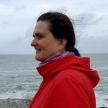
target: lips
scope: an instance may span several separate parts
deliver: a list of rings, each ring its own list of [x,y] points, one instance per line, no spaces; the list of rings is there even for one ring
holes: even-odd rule
[[[37,52],[41,51],[41,48],[34,48],[36,49],[36,53]]]

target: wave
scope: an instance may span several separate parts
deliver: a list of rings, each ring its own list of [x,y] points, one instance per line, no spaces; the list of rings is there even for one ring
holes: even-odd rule
[[[33,92],[21,91],[17,91],[15,92],[8,92],[0,94],[0,99],[16,99],[14,98],[19,99],[31,99],[32,97],[33,95],[34,97],[35,91],[34,92],[32,91]]]
[[[25,99],[18,99],[14,98],[16,99],[12,99],[8,98],[10,99],[0,99],[0,108],[27,108],[27,106],[30,101],[31,100]]]
[[[30,92],[24,91],[19,91],[21,92],[7,93],[0,94],[0,99],[30,99],[34,96],[35,92],[36,91],[32,92],[34,91]],[[100,93],[96,91],[95,90],[96,98],[96,102],[97,108],[104,107],[102,108],[107,108],[108,106],[108,95],[105,95]]]
[[[104,108],[108,108],[108,95],[104,95],[98,92],[94,93],[96,94],[96,103],[98,108],[102,108],[100,107]]]
[[[98,67],[94,67],[94,69],[103,71],[104,70],[108,70],[108,66],[100,66]]]

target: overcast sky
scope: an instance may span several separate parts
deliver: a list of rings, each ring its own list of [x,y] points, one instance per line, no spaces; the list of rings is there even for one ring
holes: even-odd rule
[[[37,17],[42,13],[46,12],[47,11],[61,11],[67,14],[71,18],[74,20],[74,26],[76,34],[77,42],[76,46],[82,54],[83,53],[108,53],[108,0],[0,0],[0,54],[33,54],[34,52],[33,48],[31,48],[30,43],[32,39],[32,34],[36,21]]]

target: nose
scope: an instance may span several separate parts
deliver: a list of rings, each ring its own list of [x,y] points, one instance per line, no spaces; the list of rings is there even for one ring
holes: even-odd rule
[[[37,45],[37,42],[35,38],[34,37],[31,43],[32,48],[33,47]]]

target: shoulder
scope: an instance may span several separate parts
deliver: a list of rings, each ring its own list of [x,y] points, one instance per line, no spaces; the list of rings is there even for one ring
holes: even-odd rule
[[[67,70],[62,70],[62,71],[58,73],[59,74],[55,76],[57,77],[55,77],[58,82],[65,81],[63,80],[68,79],[73,82],[73,81],[78,82],[80,82],[80,80],[87,80],[86,76],[82,73],[79,71],[75,69],[65,69]]]
[[[74,86],[76,89],[80,89],[78,88],[82,89],[81,88],[87,91],[87,90],[91,90],[92,88],[90,82],[87,77],[88,76],[86,76],[79,71],[77,70],[71,69],[66,70],[62,71],[57,75],[56,76],[54,79],[54,82],[55,86],[61,87],[60,86],[62,87],[63,86],[67,87],[65,86],[69,86],[69,89],[73,89]]]

